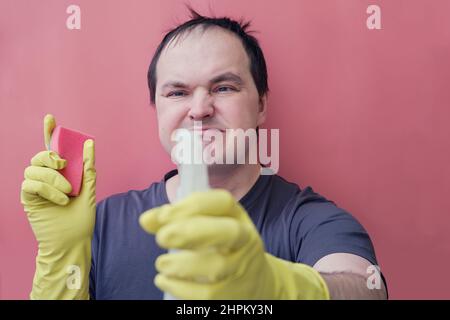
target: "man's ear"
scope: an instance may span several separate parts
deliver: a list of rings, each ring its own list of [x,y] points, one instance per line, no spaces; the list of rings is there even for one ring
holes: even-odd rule
[[[265,122],[267,115],[267,103],[268,98],[267,93],[260,97],[259,99],[259,103],[258,118],[257,125],[259,126]]]

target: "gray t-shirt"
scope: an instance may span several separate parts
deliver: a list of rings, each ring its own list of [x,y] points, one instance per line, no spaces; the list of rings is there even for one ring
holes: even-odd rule
[[[319,259],[329,254],[339,252],[351,253],[363,257],[373,264],[377,265],[374,249],[368,234],[359,222],[351,215],[308,187],[302,190],[296,184],[288,182],[277,175],[261,175],[251,189],[240,201],[253,221],[263,240],[267,252],[280,258],[313,266]],[[97,204],[96,222],[92,244],[92,264],[90,276],[90,291],[91,299],[163,299],[163,293],[152,283],[156,273],[154,265],[155,260],[159,255],[168,252],[156,244],[154,236],[147,233],[140,227],[138,220],[141,213],[149,209],[169,203],[164,183],[178,172],[174,170],[166,174],[163,180],[153,184],[145,190],[134,190],[110,196]]]

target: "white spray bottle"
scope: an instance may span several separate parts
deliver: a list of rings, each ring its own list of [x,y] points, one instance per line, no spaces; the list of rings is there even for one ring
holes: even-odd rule
[[[181,138],[182,150],[190,150],[191,157],[185,157],[182,159],[177,159],[178,164],[179,184],[176,197],[176,202],[184,198],[193,192],[200,191],[205,191],[209,189],[208,169],[203,160],[203,143],[201,137],[193,131],[189,131],[189,135],[185,130]],[[168,293],[164,293],[164,300],[176,300],[177,298]],[[168,251],[171,253],[175,252],[178,250],[172,249]]]

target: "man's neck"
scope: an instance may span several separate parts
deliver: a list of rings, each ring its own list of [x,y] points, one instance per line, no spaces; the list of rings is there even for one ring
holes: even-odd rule
[[[208,167],[209,183],[211,188],[219,188],[228,190],[238,202],[251,188],[255,183],[259,177],[261,168],[259,164],[254,164],[252,165],[238,165],[234,166],[230,165],[225,165],[218,167]],[[179,183],[179,175],[177,174],[166,181],[166,191],[169,202],[173,203],[176,199],[176,193]]]

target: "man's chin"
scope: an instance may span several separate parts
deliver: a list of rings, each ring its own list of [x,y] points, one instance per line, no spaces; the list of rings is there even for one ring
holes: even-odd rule
[[[226,173],[236,169],[238,166],[242,166],[242,164],[223,164],[213,163],[207,165],[209,175],[213,174],[222,173]]]

